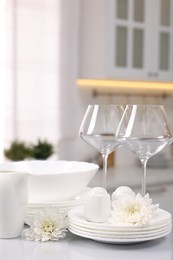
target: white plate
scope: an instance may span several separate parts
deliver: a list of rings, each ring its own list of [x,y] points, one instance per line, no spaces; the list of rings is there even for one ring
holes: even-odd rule
[[[150,234],[144,234],[134,235],[136,236],[129,234],[123,234],[123,232],[120,236],[120,234],[116,235],[118,234],[102,233],[96,233],[92,232],[82,231],[77,228],[73,227],[70,224],[69,226],[69,230],[75,231],[81,234],[81,235],[84,234],[95,237],[103,238],[120,239],[136,239],[147,238],[161,235],[171,231],[172,227],[170,226],[166,228],[166,229],[159,232],[154,232]]]
[[[69,211],[68,215],[69,217],[69,221],[73,223],[77,223],[83,227],[87,228],[96,229],[102,230],[105,229],[108,231],[126,231],[124,232],[131,231],[144,231],[156,229],[163,227],[171,222],[171,214],[165,210],[159,209],[158,212],[157,216],[153,217],[151,220],[149,225],[140,227],[138,226],[119,226],[115,224],[109,222],[99,223],[90,222],[85,219],[84,212],[84,207],[82,206],[78,207],[77,207]]]
[[[39,203],[28,203],[28,206],[26,210],[25,217],[25,223],[28,223],[28,219],[33,219],[37,213],[47,207],[54,207],[58,208],[60,212],[65,212],[67,213],[75,207],[80,205],[84,205],[86,197],[88,193],[91,189],[90,187],[86,187],[81,193],[74,197],[68,200],[62,201],[53,202]]]
[[[167,235],[171,232],[171,229],[167,231],[162,233],[163,234],[148,237],[138,238],[110,238],[110,237],[108,238],[96,236],[91,235],[93,234],[88,234],[82,233],[71,228],[69,228],[69,231],[72,233],[81,237],[88,238],[94,240],[98,242],[108,243],[115,244],[130,244],[143,242],[153,240],[158,239]]]
[[[125,237],[128,238],[136,238],[149,237],[162,234],[163,233],[169,231],[172,227],[171,223],[163,228],[155,230],[148,231],[142,232],[133,232],[109,231],[96,230],[92,229],[93,230],[89,229],[82,228],[70,222],[69,224],[69,228],[78,232],[87,234],[91,235],[95,235],[100,237],[104,237],[121,238]]]
[[[74,208],[72,207],[84,204],[86,197],[88,193],[91,189],[90,187],[86,187],[83,191],[74,197],[70,198],[71,199],[61,201],[53,202],[49,201],[51,202],[30,203],[29,201],[28,206],[28,208],[32,208],[33,209],[37,208],[42,208],[46,206],[60,207],[65,208]]]
[[[86,225],[82,223],[77,222],[69,218],[69,222],[70,224],[75,226],[75,227],[83,229],[88,231],[92,231],[94,230],[96,232],[108,232],[125,233],[130,233],[134,234],[145,233],[149,232],[148,233],[152,232],[166,228],[171,225],[172,225],[172,221],[170,220],[167,222],[153,227],[139,228],[137,229],[132,227],[131,229],[126,229],[114,226],[109,227],[94,226]]]

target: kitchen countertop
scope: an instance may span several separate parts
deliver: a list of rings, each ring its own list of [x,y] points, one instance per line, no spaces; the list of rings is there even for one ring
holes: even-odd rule
[[[120,259],[125,260],[123,259],[133,260],[137,259],[144,260],[173,260],[173,232],[166,236],[166,237],[151,241],[135,244],[124,245],[106,244],[79,237],[68,232],[67,236],[59,242],[39,242],[27,241],[21,238],[11,239],[0,239],[0,259],[5,260],[83,260],[103,260],[107,259],[111,260]],[[173,172],[171,167],[166,169],[148,169],[148,180],[150,184],[151,192],[150,196],[151,196],[154,202],[160,203],[160,207],[172,213],[173,216],[173,204],[171,200],[173,196]],[[121,184],[125,185],[124,180],[128,181],[127,183],[140,188],[140,181],[139,174],[140,168],[136,167],[127,170],[127,167],[122,167],[118,169],[114,169],[113,173],[109,170],[109,180],[113,185],[109,188],[113,188]],[[93,186],[98,180],[97,175],[94,181],[93,179]],[[114,177],[110,175],[114,173]],[[157,188],[161,186],[161,189]]]
[[[141,186],[142,175],[143,171],[142,172],[142,167],[139,166],[134,164],[134,165],[123,165],[108,169],[107,178],[107,187],[110,191],[114,190],[119,186],[129,186],[133,189],[135,189],[140,190]],[[158,167],[152,168],[147,167],[147,187],[155,187],[163,185],[172,184],[173,184],[173,166],[171,163],[169,166],[165,167]],[[101,186],[102,184],[102,178],[103,170],[101,169],[100,168],[91,182],[90,185],[92,187],[97,186]]]
[[[173,233],[169,234],[167,237],[147,242],[140,243],[136,244],[122,245],[118,245],[106,244],[97,242],[79,237],[72,234],[68,233],[66,237],[62,240],[58,242],[35,242],[23,240],[19,238],[15,239],[6,240],[2,239],[0,241],[0,259],[5,260],[69,260],[103,260],[107,259],[112,260],[118,259],[125,260],[125,259],[132,260],[138,259],[143,260],[173,260]]]

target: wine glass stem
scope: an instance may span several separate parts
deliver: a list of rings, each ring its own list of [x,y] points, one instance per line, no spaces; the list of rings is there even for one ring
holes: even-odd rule
[[[108,154],[102,154],[103,166],[103,188],[105,188],[106,190],[107,182],[106,184],[107,174],[107,166]]]
[[[147,160],[141,160],[142,165],[143,169],[142,184],[142,196],[145,196],[146,192],[146,174]]]

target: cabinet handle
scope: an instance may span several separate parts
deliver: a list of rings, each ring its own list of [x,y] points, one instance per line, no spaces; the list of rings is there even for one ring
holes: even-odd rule
[[[148,72],[148,76],[151,77],[153,76],[153,73],[152,72]]]
[[[160,75],[156,72],[148,72],[148,77],[154,77],[152,78],[156,77],[155,78],[159,76]]]

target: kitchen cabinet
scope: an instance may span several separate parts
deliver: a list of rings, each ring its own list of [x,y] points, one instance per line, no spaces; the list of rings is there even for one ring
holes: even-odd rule
[[[154,81],[169,81],[173,80],[173,39],[172,35],[173,31],[173,0],[93,0],[82,0],[81,5],[80,36],[79,76],[79,78],[95,78],[100,79],[105,78]]]

